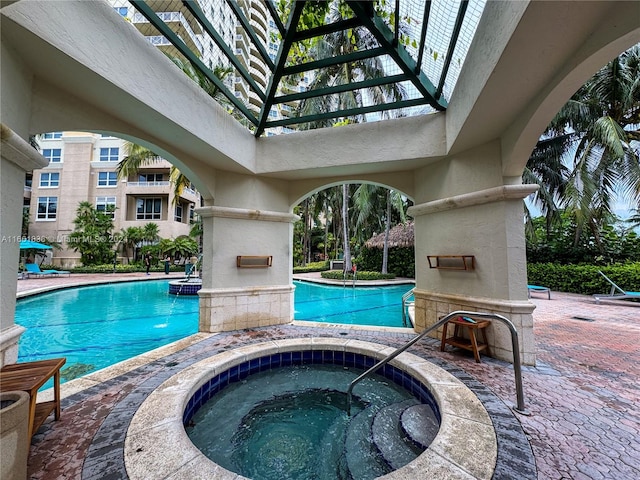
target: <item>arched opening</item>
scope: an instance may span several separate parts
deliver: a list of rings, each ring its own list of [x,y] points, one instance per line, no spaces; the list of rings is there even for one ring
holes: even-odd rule
[[[409,259],[405,256],[401,264],[394,264],[390,271],[388,267],[389,247],[399,247],[397,237],[395,244],[389,244],[389,234],[392,228],[412,222],[406,211],[413,203],[409,197],[401,192],[381,183],[354,179],[344,183],[332,183],[315,189],[295,205],[293,211],[301,218],[294,226],[294,234],[293,267],[304,267],[311,263],[315,264],[315,268],[333,268],[335,262],[342,270],[351,271],[353,263],[358,263],[361,269],[384,274],[390,273],[413,277],[414,267],[407,262],[413,263],[414,256],[412,251]],[[413,241],[412,237],[403,239],[401,247],[410,247],[413,251]],[[379,237],[374,246],[366,246],[375,237]],[[412,235],[413,229],[405,228],[404,232]],[[371,252],[375,250],[380,256]]]

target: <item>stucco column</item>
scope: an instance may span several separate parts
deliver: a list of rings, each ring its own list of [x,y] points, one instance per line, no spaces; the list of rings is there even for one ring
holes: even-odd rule
[[[217,332],[288,323],[293,320],[292,247],[293,224],[299,217],[290,213],[239,208],[209,206],[195,209],[203,219],[203,260],[202,265],[203,287],[199,292],[200,300],[199,330],[203,332]],[[238,266],[238,256],[244,257],[243,263],[249,262],[248,266]]]
[[[1,140],[0,183],[1,210],[0,221],[0,288],[0,366],[17,362],[18,348],[18,341],[25,328],[14,324],[19,256],[19,245],[21,238],[21,230],[25,177],[26,172],[38,168],[43,168],[48,162],[35,149],[2,123],[0,127]]]
[[[423,330],[451,311],[462,310],[500,314],[511,320],[518,332],[521,358],[524,364],[535,364],[535,349],[532,313],[535,307],[527,298],[526,258],[523,217],[523,199],[538,187],[530,185],[505,185],[427,202],[411,207],[408,212],[415,220],[416,287],[415,292],[415,321],[417,330]],[[505,326],[496,322],[489,329],[489,342],[493,357],[513,362],[510,333]],[[473,268],[461,269],[431,268],[427,256],[452,256],[456,255],[473,256]],[[440,336],[441,330],[433,336]]]

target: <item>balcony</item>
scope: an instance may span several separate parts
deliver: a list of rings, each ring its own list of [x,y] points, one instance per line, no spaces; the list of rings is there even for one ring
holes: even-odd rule
[[[200,197],[198,192],[188,187],[183,187],[180,197],[181,198],[196,205],[200,205]]]
[[[140,181],[135,182],[127,181],[126,184],[126,195],[169,195],[172,188],[170,181],[152,181],[148,182]]]

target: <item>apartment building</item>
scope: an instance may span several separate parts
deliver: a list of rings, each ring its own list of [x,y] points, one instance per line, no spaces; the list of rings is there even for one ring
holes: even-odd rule
[[[200,197],[197,191],[186,187],[176,199],[173,186],[169,179],[171,163],[159,157],[149,164],[142,166],[138,175],[119,180],[116,171],[118,163],[125,155],[123,139],[84,132],[53,132],[42,135],[39,140],[42,155],[50,161],[47,167],[33,171],[25,189],[25,205],[29,204],[29,237],[45,237],[62,244],[63,250],[54,250],[52,263],[62,267],[71,267],[79,263],[80,254],[67,247],[68,235],[74,230],[74,221],[79,203],[88,201],[100,210],[107,210],[108,206],[114,206],[114,234],[129,227],[141,227],[150,222],[156,223],[159,227],[159,235],[163,238],[173,238],[189,234],[193,208],[200,205]]]
[[[274,63],[279,44],[276,25],[270,17],[264,0],[238,0],[233,7],[225,0],[197,0],[197,5],[217,34],[224,45],[235,57],[244,70],[248,72],[255,87],[264,92],[267,88],[271,72],[266,62],[266,56]],[[195,53],[205,66],[212,70],[217,66],[232,67],[230,61],[221,48],[208,32],[204,30],[189,10],[180,0],[146,0],[146,4],[185,44],[191,51]],[[132,23],[148,42],[162,51],[170,58],[177,58],[186,63],[186,59],[166,37],[154,27],[144,15],[136,10],[127,0],[110,0],[115,11],[128,21]],[[263,106],[263,101],[255,90],[251,88],[247,79],[240,74],[237,68],[232,68],[233,74],[226,77],[223,81],[225,85],[251,112],[258,115]],[[273,120],[290,117],[295,108],[295,103],[284,103],[270,107],[269,118]],[[306,90],[309,81],[308,77],[304,77],[297,86],[288,86],[283,94]],[[244,25],[239,22],[233,8],[238,9],[248,21],[254,38],[252,39]],[[269,136],[292,132],[290,127],[274,127],[264,133]],[[258,51],[256,44],[264,46],[264,52]]]

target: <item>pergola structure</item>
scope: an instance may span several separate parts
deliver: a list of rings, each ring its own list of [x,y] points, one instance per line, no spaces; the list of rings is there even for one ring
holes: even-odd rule
[[[403,109],[402,115],[445,110],[485,4],[484,0],[441,2],[409,0],[321,2],[304,0],[278,3],[289,11],[280,11],[273,0],[265,0],[262,22],[275,26],[269,33],[275,38],[268,38],[256,31],[260,23],[252,20],[257,13],[251,9],[251,2],[228,1],[221,8],[227,8],[250,43],[251,50],[266,69],[267,84],[263,87],[233,48],[216,29],[206,12],[212,2],[189,0],[134,0],[130,3],[175,47],[175,51],[213,84],[246,119],[256,137],[273,127],[301,125],[333,119],[358,118],[372,114]],[[205,62],[196,46],[213,42],[237,77],[242,77],[259,101],[259,111],[254,111],[225,84]],[[338,101],[335,107],[327,111],[303,113],[298,109],[287,118],[271,119],[269,115],[273,106],[288,104],[299,106],[300,102],[327,96],[338,96],[345,93],[362,96],[365,91],[363,103],[346,107]],[[302,91],[297,91],[299,76],[322,76],[330,69],[348,68],[359,69],[358,80],[318,87],[313,83]],[[184,24],[167,18],[166,11],[178,11],[201,39],[198,44],[184,40]],[[366,89],[401,90],[402,94],[391,100],[366,95]],[[318,48],[328,38],[345,41],[337,51]],[[372,77],[364,66],[372,60],[381,66]],[[269,52],[269,44],[279,47],[273,56]]]
[[[0,364],[15,363],[21,328],[14,323],[17,264],[20,232],[25,171],[46,167],[47,163],[26,141],[33,134],[56,131],[91,131],[120,137],[151,149],[178,167],[203,194],[203,286],[200,292],[200,331],[211,332],[283,324],[293,320],[292,248],[293,207],[309,194],[332,185],[368,182],[393,188],[412,198],[416,255],[415,324],[420,331],[455,309],[503,314],[513,322],[520,336],[520,356],[527,365],[535,363],[532,303],[528,300],[522,200],[536,189],[522,183],[522,173],[535,143],[557,111],[589,77],[614,57],[640,41],[640,1],[487,1],[454,81],[451,72],[458,68],[458,54],[448,52],[461,44],[466,27],[454,21],[463,15],[465,1],[415,1],[379,2],[342,2],[344,15],[336,22],[322,23],[308,11],[317,2],[294,2],[288,15],[280,17],[270,2],[224,2],[251,38],[251,11],[258,8],[274,22],[282,41],[269,69],[235,73],[247,83],[260,71],[265,85],[250,91],[246,113],[228,97],[240,121],[184,73],[106,2],[7,0],[0,3],[2,68],[0,72],[2,137],[0,280],[3,301],[0,310]],[[432,113],[416,110],[414,116],[382,119],[383,110],[410,106],[393,102],[368,103],[322,112],[330,120],[377,114],[379,120],[270,136],[262,133],[278,126],[267,113],[272,105],[344,94],[383,82],[393,85],[406,83],[416,104]],[[356,62],[358,55],[386,57],[387,74],[308,91],[284,92],[282,79],[292,72],[313,71],[315,75],[337,63]],[[374,40],[369,48],[337,55],[291,62],[290,48],[301,41],[354,30]],[[437,5],[453,5],[453,22],[440,53],[443,67],[435,75],[427,68],[431,18]],[[492,355],[509,361],[513,358],[509,332],[497,324],[488,331]],[[261,268],[244,268],[238,257],[268,258]],[[196,2],[173,2],[197,20]],[[72,153],[83,138],[69,135],[62,148]],[[292,115],[277,121],[314,123],[319,118]],[[216,33],[204,23],[190,22],[190,26],[214,38]],[[257,44],[253,56],[269,64]],[[153,2],[134,2],[141,12]],[[435,268],[451,262],[459,268]],[[473,9],[470,1],[464,16]]]

